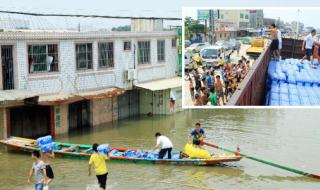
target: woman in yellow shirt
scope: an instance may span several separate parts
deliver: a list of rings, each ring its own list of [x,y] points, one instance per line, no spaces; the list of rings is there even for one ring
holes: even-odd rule
[[[90,177],[91,175],[91,171],[92,165],[95,169],[95,171],[98,182],[100,186],[100,190],[105,190],[106,188],[106,184],[108,172],[106,164],[106,160],[108,160],[109,159],[107,155],[103,154],[99,154],[97,149],[99,145],[95,143],[95,144],[92,145],[92,148],[94,152],[91,156],[89,161],[88,174]]]

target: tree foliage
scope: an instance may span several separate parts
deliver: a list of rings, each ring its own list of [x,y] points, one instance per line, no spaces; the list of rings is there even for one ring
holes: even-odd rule
[[[185,20],[185,38],[188,39],[189,39],[191,33],[199,34],[201,33],[205,33],[206,29],[204,24],[199,24],[201,23],[197,20],[195,20],[190,17],[186,17]]]

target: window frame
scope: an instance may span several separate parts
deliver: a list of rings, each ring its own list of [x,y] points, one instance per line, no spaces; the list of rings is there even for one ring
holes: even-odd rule
[[[172,38],[171,41],[171,47],[173,48],[177,48],[177,38]]]
[[[27,59],[27,73],[32,75],[33,74],[40,74],[59,73],[60,71],[60,58],[59,53],[60,55],[59,47],[59,43],[55,42],[45,42],[47,43],[40,42],[36,42],[34,43],[27,43],[26,47]],[[34,54],[33,50],[32,49],[35,46],[45,46],[45,64],[42,64],[46,66],[46,70],[43,70],[35,71],[34,68],[32,73],[31,71],[31,65],[30,60]],[[51,66],[49,72],[48,70],[48,65],[47,60],[49,56],[49,54],[53,54],[52,58],[53,57],[52,63],[50,65],[52,64],[57,65],[53,67],[56,68],[54,67],[58,68],[56,69],[51,70]],[[54,46],[51,48],[56,49],[56,52],[50,53],[49,52],[49,46]],[[31,51],[30,53],[29,48],[31,48]],[[36,64],[39,65],[39,63]],[[55,55],[56,57],[53,56]]]
[[[98,58],[97,62],[98,60],[98,68],[101,69],[111,69],[115,67],[114,56],[115,58],[114,53],[115,53],[114,48],[114,42],[112,41],[102,41],[97,43]],[[112,44],[112,49],[111,54],[112,52],[111,64],[109,63],[108,62],[109,59],[108,54],[109,56],[108,51],[109,51],[107,48],[106,53],[106,58],[104,58],[108,61],[107,62],[105,66],[102,66],[100,63],[100,58],[101,54],[100,49],[100,45],[104,44],[107,45],[108,48],[108,44]],[[112,66],[107,66],[110,65]]]
[[[93,70],[93,42],[80,42],[78,43],[79,42],[75,43],[75,54],[76,70],[78,71],[89,70]],[[80,63],[78,65],[78,57],[77,46],[81,46],[79,45],[85,45],[86,49],[85,56],[86,54],[86,67],[84,68],[79,67]],[[88,45],[91,45],[91,59],[87,58],[89,57],[88,54]],[[88,65],[89,61],[91,61],[91,68],[88,68],[89,64]]]
[[[123,44],[123,50],[126,51],[131,51],[131,43],[132,45],[131,41],[124,41]],[[127,50],[125,44],[128,43],[129,44],[129,48]]]
[[[166,49],[165,46],[166,48],[165,43],[166,45],[165,40],[166,39],[160,39],[158,40],[157,41],[157,61],[160,62],[165,62],[166,60],[166,52],[165,54]],[[163,51],[159,52],[159,42],[160,43],[162,43],[163,41],[163,43],[162,47],[160,47],[161,48],[163,48]],[[159,55],[160,57],[161,55],[161,59],[159,59]],[[163,53],[160,55],[159,54],[159,53]]]
[[[137,58],[138,60],[137,61],[138,65],[150,65],[151,63],[151,40],[139,40],[137,43],[138,48],[137,49],[137,55],[138,53]],[[147,43],[149,47],[148,47],[149,49],[147,53],[146,52],[142,52],[143,54],[141,58],[140,51],[140,49],[139,44],[141,43]],[[146,47],[143,47],[143,50],[145,51]],[[141,60],[142,57],[143,60]],[[148,59],[147,61],[145,60]],[[141,61],[143,62],[140,62]]]

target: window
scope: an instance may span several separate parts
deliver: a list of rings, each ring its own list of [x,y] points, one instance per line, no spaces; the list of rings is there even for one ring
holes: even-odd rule
[[[131,50],[131,42],[129,41],[125,41],[124,44],[124,49],[125,51],[130,50]]]
[[[177,45],[177,39],[175,38],[173,39],[172,40],[172,47],[176,47]]]
[[[46,45],[28,45],[28,57],[29,69],[29,73],[44,72],[57,72],[58,70],[58,46],[55,44],[50,44]]]
[[[240,18],[243,19],[244,17],[243,13],[240,13]]]
[[[246,13],[245,18],[245,19],[249,19],[249,17]]]
[[[220,17],[222,18],[220,19],[224,19],[224,15],[222,13]]]
[[[78,70],[81,69],[92,69],[92,44],[90,43],[87,43],[83,44],[76,44],[76,65]]]
[[[150,64],[150,41],[139,41],[138,44],[138,64]]]
[[[165,40],[158,40],[157,43],[157,53],[158,61],[165,61]]]
[[[98,59],[100,68],[103,67],[107,68],[114,67],[114,55],[113,46],[113,42],[110,42],[106,43],[99,43],[98,46],[99,57]]]

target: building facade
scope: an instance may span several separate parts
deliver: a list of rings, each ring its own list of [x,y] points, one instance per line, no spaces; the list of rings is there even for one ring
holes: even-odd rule
[[[249,18],[249,10],[242,9],[244,10],[219,10],[219,20],[227,22],[234,22],[236,26],[236,30],[240,30],[248,28],[250,19]]]
[[[250,28],[257,29],[261,28],[264,24],[264,17],[263,10],[249,10],[250,18]]]
[[[47,134],[56,135],[66,133],[71,130],[91,127],[129,117],[141,114],[140,107],[144,109],[143,113],[156,114],[168,114],[172,112],[172,107],[176,107],[175,111],[180,110],[181,104],[172,94],[179,92],[180,81],[176,77],[178,71],[177,42],[177,31],[119,32],[68,32],[46,31],[30,32],[13,31],[9,32],[2,32],[0,36],[1,69],[0,86],[1,90],[0,95],[1,104],[0,109],[0,139],[12,135],[16,136],[33,137]],[[158,83],[163,80],[171,80],[176,85],[166,88],[165,84],[155,90],[151,88],[144,88],[143,84]],[[160,98],[164,104],[170,106],[164,107],[159,105],[151,108],[145,108],[144,104],[155,104]],[[148,100],[143,96],[146,92],[155,96]]]

